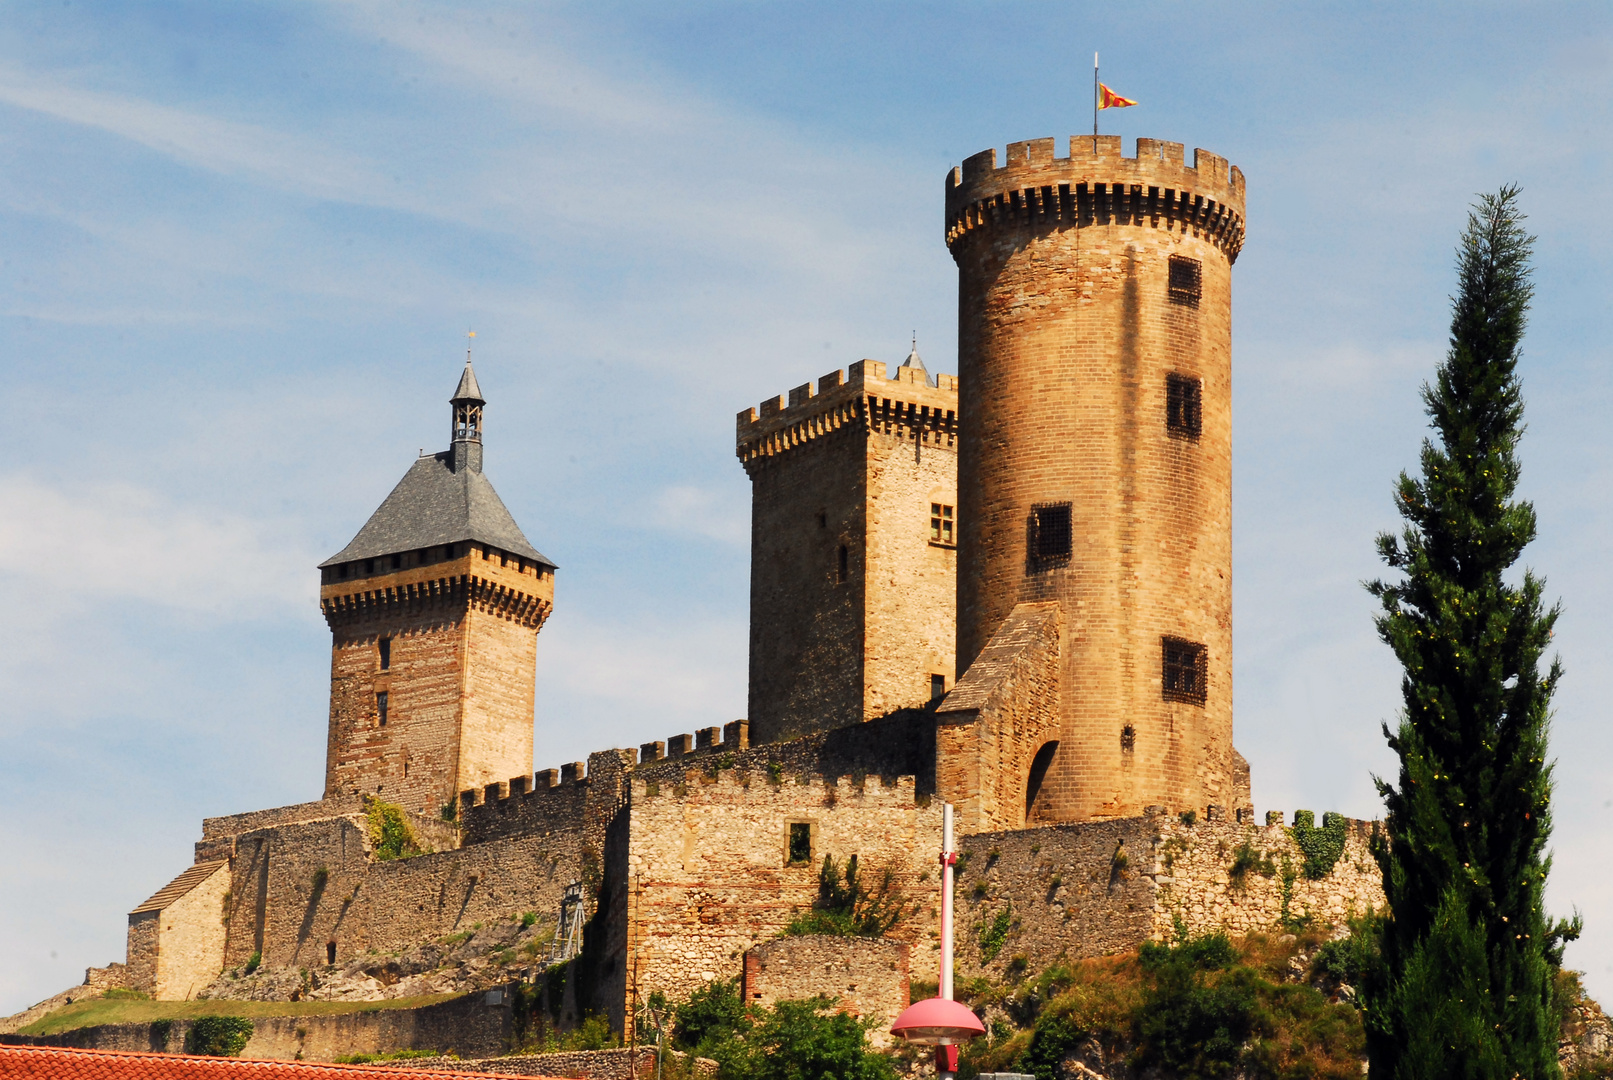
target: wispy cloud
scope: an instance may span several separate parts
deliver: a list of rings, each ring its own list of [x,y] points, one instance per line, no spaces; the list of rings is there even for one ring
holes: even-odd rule
[[[149,489],[123,484],[52,486],[24,474],[0,475],[0,575],[47,586],[53,598],[129,599],[212,616],[230,616],[249,604],[252,617],[262,617],[265,606],[287,609],[310,602],[312,589],[306,567],[317,559],[264,522],[182,506]]]

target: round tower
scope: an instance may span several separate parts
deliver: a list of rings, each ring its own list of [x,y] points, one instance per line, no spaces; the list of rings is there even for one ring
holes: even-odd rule
[[[1232,748],[1230,272],[1244,237],[1244,179],[1225,159],[1198,149],[1186,166],[1182,144],[1139,138],[1136,158],[1125,158],[1118,136],[1075,136],[1069,157],[1056,157],[1053,138],[1011,144],[1002,168],[988,149],[950,171],[946,186],[946,240],[959,270],[960,451],[957,659],[960,677],[1019,603],[1056,601],[1061,618],[1058,738],[1040,748],[1027,783],[1026,817],[1032,822],[1131,815],[1154,803],[1174,811],[1246,805],[1248,769]]]

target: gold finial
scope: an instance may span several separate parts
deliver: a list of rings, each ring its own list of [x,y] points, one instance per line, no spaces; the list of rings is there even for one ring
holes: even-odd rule
[[[473,330],[467,330],[467,364],[471,363],[471,339],[476,338],[476,332]]]

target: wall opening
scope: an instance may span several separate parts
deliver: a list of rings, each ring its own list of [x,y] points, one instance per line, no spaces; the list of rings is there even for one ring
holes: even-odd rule
[[[1202,429],[1202,382],[1197,379],[1173,373],[1167,376],[1167,433],[1174,437],[1195,440],[1199,439]]]
[[[1041,793],[1047,773],[1058,749],[1059,743],[1055,740],[1044,744],[1037,752],[1032,762],[1027,781],[1025,801],[1025,819],[1028,824],[1033,819],[1033,810]]]
[[[849,575],[849,548],[845,545],[840,545],[838,549],[837,582],[842,583],[847,582]]]
[[[327,962],[330,966],[336,964],[337,943],[333,940],[327,942],[326,946]]]
[[[931,703],[940,701],[946,694],[946,679],[944,674],[930,674],[930,699]]]
[[[388,693],[384,691],[376,693],[376,703],[378,722],[378,726],[386,726],[388,721]]]
[[[1201,264],[1199,260],[1174,255],[1169,258],[1169,275],[1168,290],[1170,302],[1194,308],[1199,306],[1202,288]]]
[[[1207,647],[1202,644],[1171,637],[1162,637],[1162,694],[1165,700],[1201,705],[1205,704],[1207,685]]]
[[[788,862],[793,863],[810,863],[812,859],[810,823],[802,822],[789,823],[788,848]]]
[[[390,638],[380,638],[378,641],[378,647],[380,670],[385,671],[389,670],[391,659],[391,645],[392,643]]]
[[[1069,563],[1072,551],[1072,508],[1069,502],[1037,504],[1032,508],[1027,525],[1027,562],[1033,572],[1064,566]]]

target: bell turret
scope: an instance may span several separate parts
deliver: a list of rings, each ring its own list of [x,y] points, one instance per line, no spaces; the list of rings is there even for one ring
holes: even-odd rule
[[[456,391],[450,400],[453,410],[452,449],[452,466],[455,473],[467,468],[477,473],[482,470],[482,439],[483,409],[486,403],[480,392],[468,351],[467,361]]]

